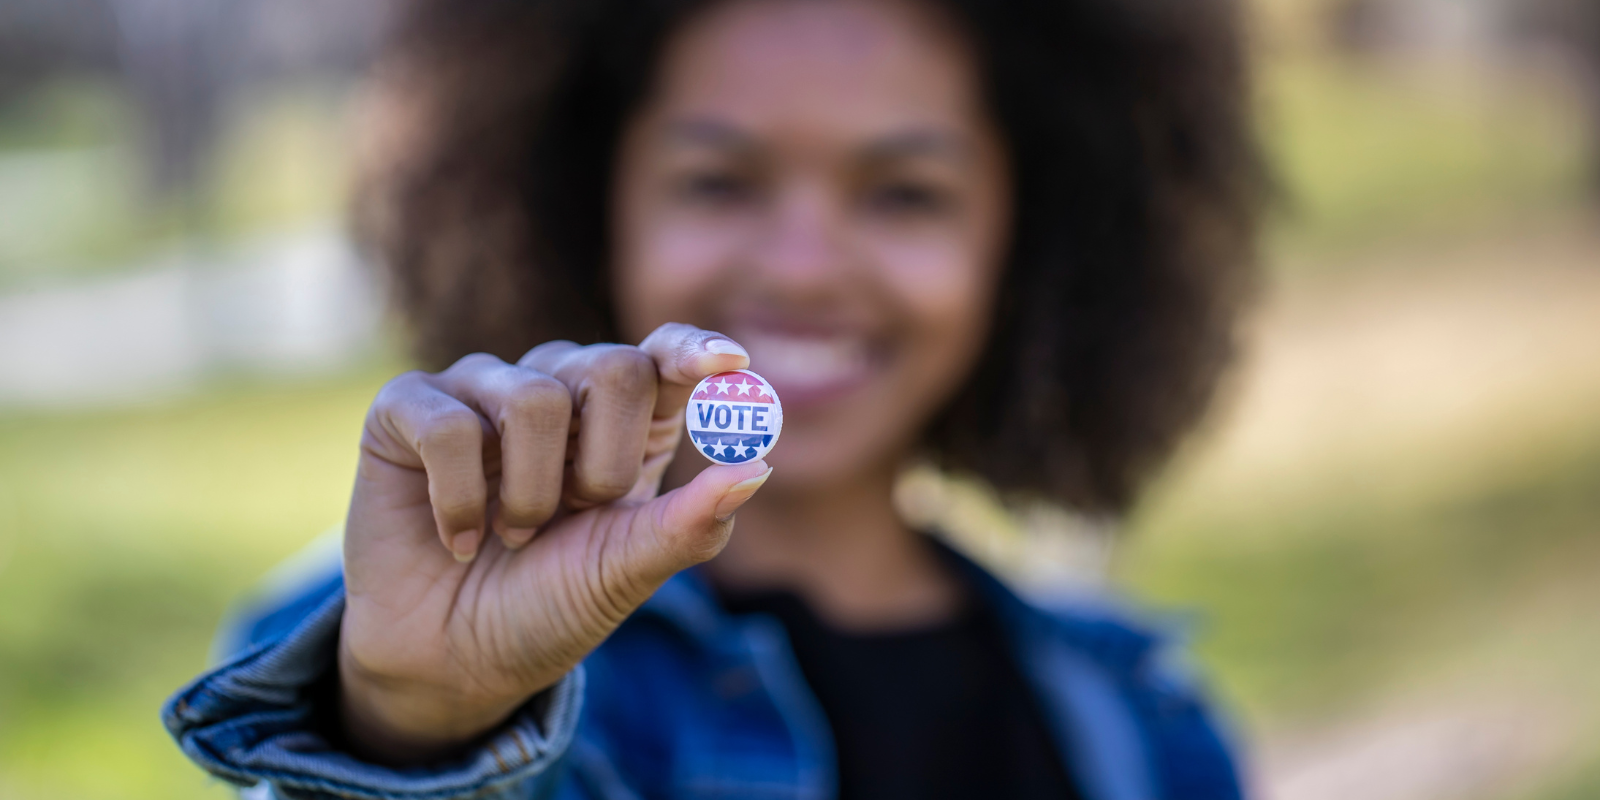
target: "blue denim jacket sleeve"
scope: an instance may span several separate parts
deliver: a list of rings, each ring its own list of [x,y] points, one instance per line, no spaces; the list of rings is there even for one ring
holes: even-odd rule
[[[240,787],[268,783],[276,796],[296,800],[450,800],[454,798],[539,798],[555,796],[562,788],[565,756],[578,724],[584,681],[581,667],[524,706],[505,725],[472,750],[450,761],[422,767],[392,768],[366,763],[337,749],[317,730],[313,686],[334,666],[345,595],[341,571],[322,568],[320,576],[267,599],[264,613],[244,613],[224,627],[222,639],[223,662],[170,697],[162,710],[163,722],[188,757],[211,773]]]

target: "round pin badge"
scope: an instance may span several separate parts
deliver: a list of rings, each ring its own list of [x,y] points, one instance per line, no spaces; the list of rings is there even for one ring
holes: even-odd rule
[[[718,464],[737,464],[765,457],[777,440],[782,429],[783,412],[776,393],[765,379],[747,369],[715,374],[704,379],[696,386],[685,413],[688,434],[698,450],[709,459]]]

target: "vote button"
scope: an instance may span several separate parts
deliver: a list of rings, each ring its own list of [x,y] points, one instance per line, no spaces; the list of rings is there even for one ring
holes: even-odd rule
[[[717,464],[734,464],[763,458],[779,438],[783,423],[782,407],[775,392],[766,380],[748,369],[718,373],[704,379],[696,386],[685,413],[688,434],[698,451]]]

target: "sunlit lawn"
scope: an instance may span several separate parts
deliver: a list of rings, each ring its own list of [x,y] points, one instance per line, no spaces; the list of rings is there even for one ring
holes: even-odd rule
[[[1535,776],[1513,797],[1593,797],[1600,791],[1600,680],[1592,667],[1600,657],[1600,582],[1600,418],[1532,459],[1526,454],[1482,452],[1480,467],[1505,459],[1491,480],[1461,482],[1427,498],[1396,502],[1381,485],[1408,477],[1377,470],[1302,503],[1254,512],[1244,492],[1219,516],[1180,506],[1161,509],[1137,527],[1123,555],[1122,575],[1138,595],[1162,608],[1189,608],[1195,617],[1195,647],[1222,697],[1239,715],[1256,742],[1389,714],[1392,706],[1438,712],[1496,704],[1521,708],[1533,719],[1545,716],[1561,744],[1549,774]],[[1450,473],[1462,465],[1442,461],[1433,468]]]
[[[1528,218],[1570,205],[1587,190],[1587,144],[1579,102],[1549,86],[1467,69],[1385,69],[1375,65],[1297,54],[1263,58],[1260,76],[1261,128],[1282,188],[1281,222],[1269,238],[1271,252],[1281,257],[1344,252],[1421,235],[1452,235],[1462,231],[1519,225]],[[1317,262],[1329,267],[1338,261],[1320,257]]]
[[[1213,666],[1222,687],[1249,715],[1279,728],[1349,712],[1352,704],[1434,679],[1455,680],[1461,671],[1498,666],[1479,662],[1501,656],[1524,660],[1529,668],[1559,670],[1582,666],[1600,654],[1600,628],[1594,624],[1600,596],[1594,577],[1600,574],[1600,422],[1537,455],[1482,452],[1480,465],[1507,460],[1489,480],[1464,480],[1424,498],[1395,501],[1380,485],[1406,476],[1381,472],[1360,477],[1368,492],[1342,484],[1302,503],[1254,512],[1248,496],[1233,497],[1225,510],[1165,507],[1138,525],[1126,547],[1124,576],[1148,599],[1198,608],[1198,650]],[[1589,679],[1584,702],[1600,702],[1600,679]],[[1461,465],[1441,461],[1433,468],[1452,472]]]
[[[292,387],[225,386],[198,398],[156,408],[104,414],[15,417],[0,420],[0,796],[11,798],[202,797],[207,784],[167,740],[155,717],[160,700],[203,667],[209,634],[227,603],[276,562],[340,519],[351,479],[362,413],[381,379],[375,373],[329,384]]]

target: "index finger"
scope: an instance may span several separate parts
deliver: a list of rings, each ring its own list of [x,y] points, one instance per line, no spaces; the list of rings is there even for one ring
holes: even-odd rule
[[[661,380],[654,417],[658,419],[666,419],[683,413],[695,385],[704,378],[721,372],[749,368],[749,357],[744,348],[725,335],[682,323],[668,323],[658,327],[638,347],[654,360]]]

